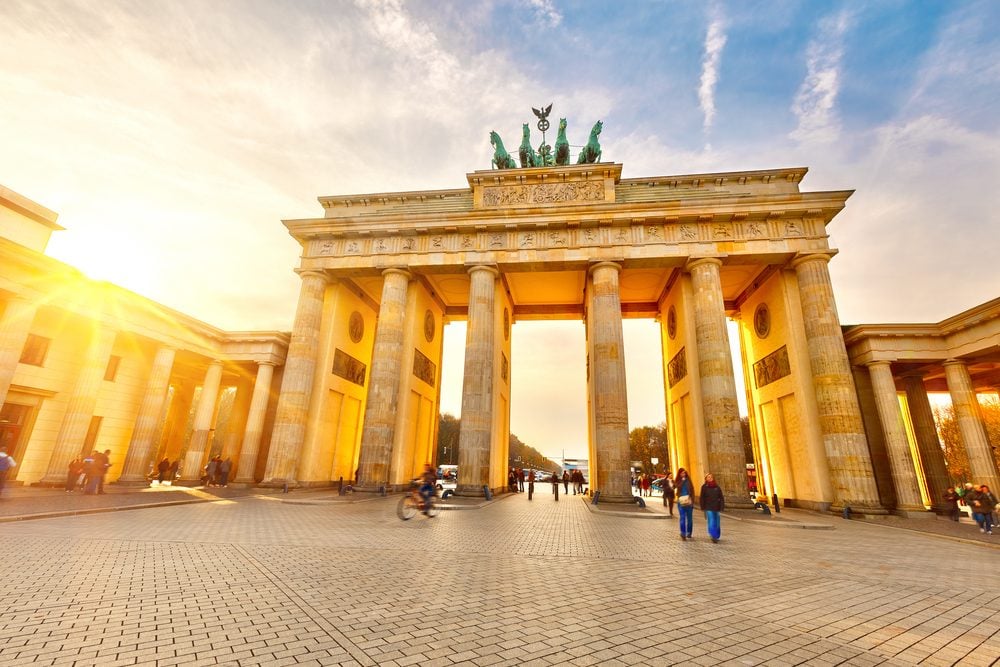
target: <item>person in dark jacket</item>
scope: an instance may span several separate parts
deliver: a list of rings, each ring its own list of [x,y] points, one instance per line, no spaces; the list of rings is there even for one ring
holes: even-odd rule
[[[949,517],[954,521],[959,521],[960,517],[959,501],[960,497],[953,486],[950,486],[943,495],[943,499],[948,510]]]
[[[724,498],[723,493],[712,474],[707,474],[699,496],[700,507],[705,513],[708,532],[713,542],[717,543],[721,535],[720,513],[724,508]]]

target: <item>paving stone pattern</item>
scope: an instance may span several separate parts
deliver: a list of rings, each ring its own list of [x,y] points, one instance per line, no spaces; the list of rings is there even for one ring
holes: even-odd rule
[[[395,497],[355,503],[295,504],[273,497],[240,497],[211,502],[0,524],[0,551],[6,584],[0,591],[0,665],[623,665],[1000,665],[1000,550],[907,531],[830,519],[833,530],[801,530],[723,519],[723,540],[715,545],[706,537],[704,519],[696,512],[694,541],[680,541],[675,520],[642,520],[592,513],[580,499],[539,494],[529,503],[523,493],[473,510],[402,522],[395,516]]]

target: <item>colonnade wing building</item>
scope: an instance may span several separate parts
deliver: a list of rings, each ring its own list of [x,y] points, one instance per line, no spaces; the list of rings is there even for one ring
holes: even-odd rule
[[[400,488],[434,460],[440,398],[444,324],[467,320],[457,493],[476,496],[505,487],[511,392],[511,326],[520,319],[581,319],[586,327],[587,386],[566,389],[587,395],[590,485],[606,501],[630,501],[627,409],[622,318],[657,318],[661,331],[661,350],[630,351],[662,361],[671,464],[689,469],[695,479],[714,472],[731,506],[748,505],[746,457],[741,435],[736,392],[747,397],[759,485],[798,506],[876,513],[924,509],[911,493],[937,465],[929,431],[919,449],[911,428],[899,439],[893,419],[902,419],[893,374],[903,366],[865,357],[867,328],[855,332],[849,358],[827,269],[833,255],[826,229],[852,192],[802,192],[803,168],[624,179],[618,163],[480,171],[467,175],[468,188],[322,197],[323,217],[284,222],[302,248],[300,292],[291,334],[223,332],[110,285],[103,288],[131,306],[121,321],[116,308],[78,308],[58,295],[62,283],[34,282],[35,275],[61,271],[90,286],[83,277],[41,254],[44,248],[15,238],[0,245],[16,264],[0,263],[0,389],[6,393],[0,432],[24,459],[16,478],[25,483],[54,482],[80,448],[112,449],[125,481],[138,480],[154,459],[182,456],[184,475],[193,479],[213,452],[233,458],[239,481],[274,486],[320,486],[355,478],[362,489]],[[54,214],[7,197],[8,217],[56,228]],[[736,384],[726,317],[737,320],[745,386]],[[1000,347],[1000,332],[987,333],[982,347],[955,348],[956,362]],[[987,479],[995,479],[997,465],[984,460],[982,440],[971,434],[967,446]],[[107,380],[111,356],[130,372],[129,391]],[[56,353],[37,361],[31,336],[47,337]],[[224,386],[236,390],[224,426],[219,423]],[[4,222],[7,237],[21,228]]]

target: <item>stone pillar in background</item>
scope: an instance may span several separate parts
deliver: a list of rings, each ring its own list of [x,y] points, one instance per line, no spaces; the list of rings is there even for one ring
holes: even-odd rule
[[[591,338],[593,385],[594,432],[598,488],[603,502],[632,502],[630,478],[628,417],[624,348],[619,281],[621,265],[613,262],[602,262],[590,267],[590,288],[593,292],[589,302],[591,312],[589,320],[592,326],[588,334]]]
[[[126,484],[147,484],[148,480],[146,476],[151,459],[156,455],[156,447],[159,443],[161,433],[160,422],[169,385],[170,377],[176,351],[172,348],[164,346],[158,349],[152,364],[145,391],[135,422],[129,446],[118,482]]]
[[[221,361],[216,360],[211,363],[206,373],[194,418],[193,429],[181,472],[181,482],[189,484],[200,481],[205,456],[221,384],[223,365]]]
[[[390,463],[395,434],[401,368],[402,364],[407,296],[411,274],[404,269],[390,268],[383,271],[384,280],[373,347],[370,378],[366,403],[359,463],[359,488],[365,490],[375,490],[388,484]]]
[[[945,514],[949,510],[942,496],[951,484],[945,463],[944,454],[937,434],[937,430],[927,392],[921,375],[910,374],[902,377],[911,420],[931,501],[932,510],[937,513]]]
[[[878,361],[868,364],[876,405],[884,435],[897,503],[897,510],[908,512],[921,512],[925,510],[920,493],[915,467],[911,454],[890,363],[886,361]]]
[[[300,276],[302,281],[278,402],[263,484],[267,486],[296,485],[299,459],[304,442],[309,408],[319,347],[319,339],[327,277],[322,271],[301,271]]]
[[[50,460],[46,472],[40,483],[44,485],[65,485],[69,463],[81,453],[96,406],[98,394],[105,375],[117,333],[113,329],[102,327],[93,333],[84,357],[84,362],[75,383],[64,413]]]
[[[275,364],[271,362],[259,362],[243,439],[239,455],[238,467],[233,483],[250,484],[254,483],[254,475],[270,394],[270,390]]]
[[[37,310],[34,304],[25,299],[15,296],[6,303],[0,323],[0,407],[4,403]]]
[[[974,484],[986,484],[995,495],[1000,487],[1000,478],[992,452],[980,406],[966,364],[957,360],[948,360],[943,363],[947,383],[962,440],[967,452],[971,477],[970,481]]]
[[[459,479],[455,494],[465,496],[483,496],[483,487],[489,484],[490,455],[494,421],[494,369],[496,350],[495,294],[498,271],[490,266],[474,266],[469,269],[470,287],[459,443],[458,457]]]
[[[887,511],[881,506],[849,362],[834,299],[828,268],[829,253],[802,254],[793,263],[797,278],[813,382],[824,445],[834,493],[833,510],[838,511],[846,506],[857,512],[883,515]]]
[[[698,364],[707,442],[708,472],[712,473],[725,494],[727,507],[752,507],[747,483],[745,452],[743,443],[733,366],[727,328],[720,272],[722,261],[716,257],[691,260],[686,267],[692,278],[695,334],[698,352]],[[703,480],[692,480],[699,489]]]

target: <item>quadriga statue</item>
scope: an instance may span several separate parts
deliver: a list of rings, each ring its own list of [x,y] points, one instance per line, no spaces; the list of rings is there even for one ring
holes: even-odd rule
[[[500,136],[494,131],[490,131],[490,141],[494,148],[494,154],[492,162],[493,166],[498,169],[513,169],[517,166],[514,160],[506,150]]]

